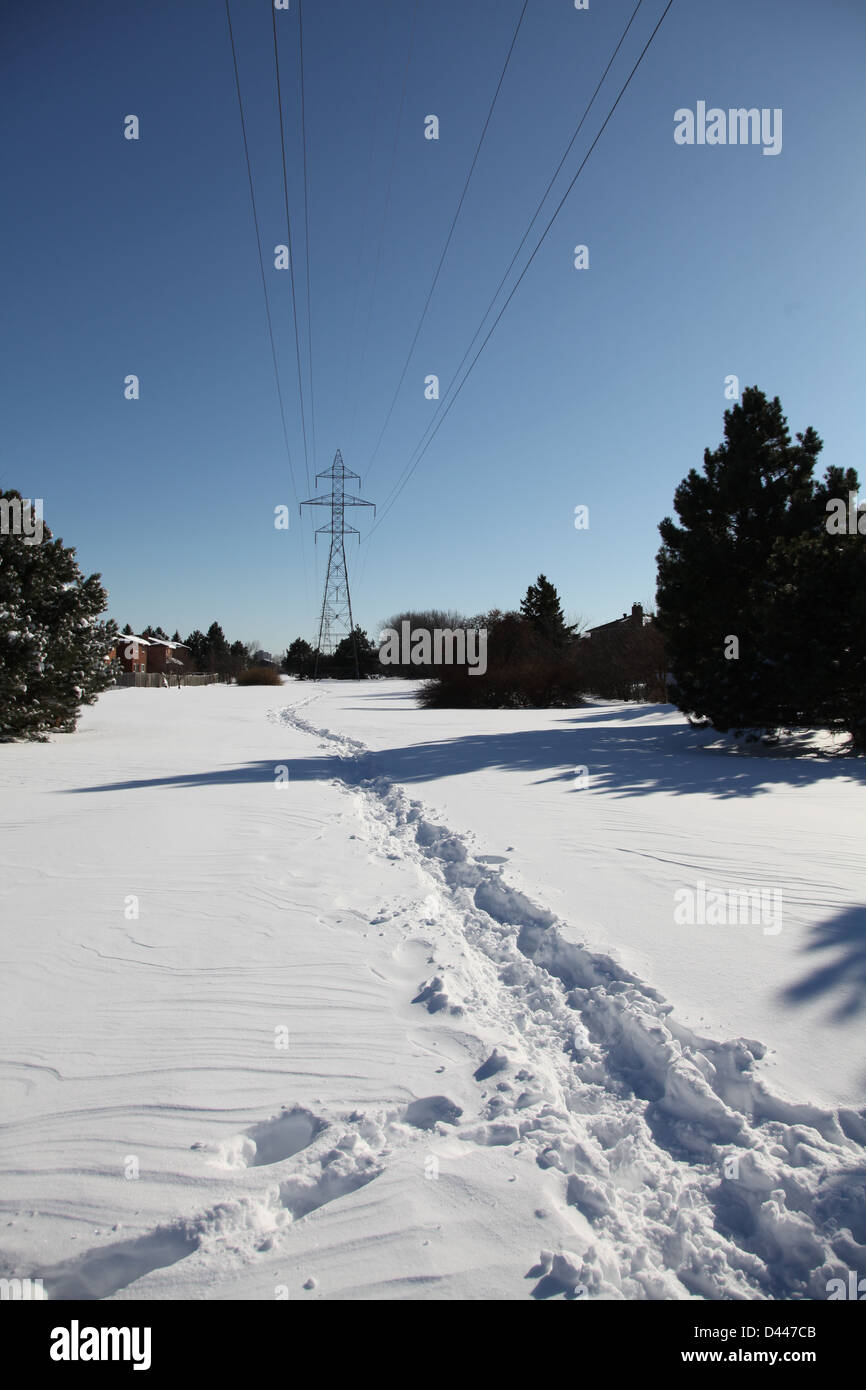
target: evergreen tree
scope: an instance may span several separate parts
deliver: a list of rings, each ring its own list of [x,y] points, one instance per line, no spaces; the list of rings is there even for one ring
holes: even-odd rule
[[[247,669],[249,665],[247,650],[246,646],[242,641],[238,640],[231,644],[229,651],[229,659],[231,667],[231,673],[235,678]]]
[[[207,669],[225,679],[229,679],[232,674],[232,663],[228,645],[222,627],[217,622],[213,622],[206,633],[206,653]]]
[[[313,674],[315,653],[311,645],[303,637],[298,637],[288,647],[283,664],[283,668],[287,674],[293,674],[305,679]]]
[[[333,675],[355,678],[356,673],[355,660],[357,655],[357,667],[361,678],[365,678],[374,672],[379,666],[378,649],[371,644],[365,631],[356,624],[352,634],[345,637],[336,646],[333,659]]]
[[[207,640],[205,636],[200,630],[196,629],[186,639],[185,645],[189,648],[189,654],[194,670],[200,673],[208,671],[207,656]]]
[[[552,652],[563,653],[573,640],[575,628],[566,624],[556,587],[541,573],[534,584],[530,585],[521,604],[521,615],[530,624],[537,639]]]
[[[108,599],[98,574],[85,578],[75,559],[75,549],[63,545],[43,522],[40,542],[4,526],[0,531],[0,741],[21,737],[43,740],[51,730],[74,731],[81,705],[93,703],[98,693],[111,685],[120,667],[107,659],[119,636],[116,623],[99,620]],[[14,490],[0,492],[0,501],[22,504],[21,494]]]
[[[742,402],[724,413],[724,441],[715,451],[705,450],[702,476],[694,468],[676,490],[674,504],[681,525],[666,517],[659,528],[663,543],[658,558],[658,617],[675,683],[673,694],[680,708],[723,731],[772,728],[781,724],[838,723],[844,701],[840,672],[862,644],[847,615],[834,611],[834,586],[842,583],[854,608],[864,572],[849,537],[831,538],[826,529],[825,499],[852,475],[831,470],[822,486],[811,476],[823,443],[811,427],[792,440],[778,398],[769,401],[756,386],[743,391]],[[820,656],[809,652],[816,637],[821,644]]]
[[[857,496],[858,482],[856,471],[832,467],[815,490],[812,525],[784,546],[775,545],[768,570],[770,585],[765,645],[768,659],[779,672],[779,724],[816,726],[850,733],[856,745],[866,748],[866,514],[851,516],[852,530],[828,529],[828,513],[838,501],[848,509],[849,496]]]

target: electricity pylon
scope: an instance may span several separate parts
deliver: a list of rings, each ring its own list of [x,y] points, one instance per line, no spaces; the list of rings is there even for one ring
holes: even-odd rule
[[[375,504],[344,492],[345,479],[361,480],[359,475],[346,469],[339,448],[331,468],[316,475],[316,487],[320,478],[330,478],[333,484],[330,496],[319,496],[303,501],[300,506],[331,506],[330,524],[319,528],[315,534],[330,534],[331,540],[321,613],[314,675],[317,679],[320,653],[333,654],[340,640],[347,636],[351,637],[356,679],[360,676],[357,645],[352,614],[347,565],[343,537],[347,534],[361,535],[357,529],[345,523],[344,512],[348,506],[372,506],[375,513]]]

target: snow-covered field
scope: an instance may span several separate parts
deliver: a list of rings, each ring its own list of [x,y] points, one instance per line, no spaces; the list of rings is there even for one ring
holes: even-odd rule
[[[595,704],[575,711],[419,711],[404,682],[110,691],[83,715],[78,733],[0,752],[3,955],[0,1275],[42,1278],[49,1297],[216,1298],[731,1298],[826,1297],[828,1279],[866,1268],[866,889],[862,760],[750,755],[712,744],[668,707]],[[745,922],[681,921],[683,893],[764,891],[765,917]]]

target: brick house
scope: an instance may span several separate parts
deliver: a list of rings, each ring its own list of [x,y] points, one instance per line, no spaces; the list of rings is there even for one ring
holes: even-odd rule
[[[150,645],[150,641],[137,635],[120,633],[117,643],[110,656],[116,656],[126,673],[145,675],[148,668],[148,656]]]
[[[179,675],[191,669],[192,664],[188,654],[190,649],[184,644],[151,637],[148,641],[147,660],[147,669],[150,673]]]

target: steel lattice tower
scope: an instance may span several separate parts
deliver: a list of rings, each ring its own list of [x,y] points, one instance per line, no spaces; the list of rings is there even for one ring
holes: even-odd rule
[[[320,620],[314,677],[318,674],[319,653],[333,655],[338,643],[349,635],[352,639],[356,679],[360,674],[351,605],[348,574],[343,538],[347,534],[361,535],[357,529],[345,523],[344,508],[352,506],[372,506],[375,513],[375,504],[345,492],[345,479],[361,480],[359,475],[345,468],[339,448],[331,468],[316,475],[316,487],[320,478],[332,479],[332,490],[329,496],[317,496],[302,502],[300,506],[331,506],[330,524],[319,528],[315,534],[317,540],[319,534],[330,534],[331,540]]]

